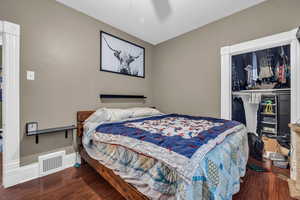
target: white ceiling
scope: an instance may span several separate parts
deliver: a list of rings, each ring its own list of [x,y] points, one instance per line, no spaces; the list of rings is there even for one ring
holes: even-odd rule
[[[57,1],[113,26],[136,37],[155,45],[190,31],[237,12],[265,1],[266,0],[57,0]]]

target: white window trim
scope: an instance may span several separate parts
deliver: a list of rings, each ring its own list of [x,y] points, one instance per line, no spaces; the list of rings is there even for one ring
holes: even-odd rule
[[[221,50],[221,117],[225,119],[231,119],[232,97],[232,89],[231,85],[232,81],[231,74],[231,57],[234,55],[270,48],[283,45],[291,45],[291,106],[291,122],[293,123],[300,119],[300,58],[300,44],[297,38],[297,33],[299,29],[298,28],[290,31],[246,42],[245,42],[231,46],[222,47]],[[296,180],[296,170],[291,168],[291,179]],[[294,138],[294,134],[292,134],[292,139],[291,143],[295,142]]]

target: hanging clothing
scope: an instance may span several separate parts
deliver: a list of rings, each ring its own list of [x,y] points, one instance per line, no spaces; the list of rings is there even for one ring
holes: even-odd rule
[[[274,74],[271,65],[272,67],[272,57],[273,57],[270,52],[271,51],[264,52],[266,51],[263,51],[261,57],[259,61],[260,70],[259,79],[263,81],[264,79],[268,79],[273,77]]]
[[[240,81],[238,77],[237,69],[234,61],[232,64],[232,90],[235,91],[239,91],[241,87],[240,86]]]
[[[260,69],[259,79],[262,80],[268,78],[272,78],[273,76],[274,75],[272,70],[270,66],[261,66]]]
[[[285,53],[284,47],[281,47],[280,50],[281,65],[279,64],[280,65],[279,67],[277,63],[277,81],[282,84],[284,84],[288,81],[287,80],[289,74],[288,70],[289,71],[287,66],[289,61],[288,62],[288,58]]]
[[[243,59],[246,57],[243,55],[237,55],[232,57],[232,90],[235,91],[244,90],[246,89],[247,81],[247,74],[245,70],[244,71],[244,66],[248,66],[245,64],[248,63],[248,58],[247,60]]]
[[[237,78],[239,81],[242,80],[246,80],[246,74],[243,68],[244,68],[245,65],[246,67],[245,59],[244,61],[244,56],[240,55],[236,55],[238,56],[233,56],[232,60],[233,62],[233,66],[235,67],[236,75],[237,73]]]
[[[256,86],[256,82],[258,79],[258,68],[257,57],[255,52],[254,52],[251,54],[252,56],[251,64],[248,64],[244,69],[247,73],[247,80],[248,88],[252,88]]]
[[[247,125],[246,122],[246,118],[244,106],[243,101],[240,97],[236,97],[233,99],[232,110],[232,120],[237,121],[244,124],[245,126]]]
[[[284,65],[280,66],[279,66],[277,70],[278,70],[278,76],[277,74],[278,78],[278,82],[284,84],[286,83],[286,66]]]
[[[263,123],[262,125],[263,118],[261,114],[263,112],[264,106],[261,104],[259,104],[257,112],[257,123],[256,134],[257,132],[258,136],[262,136],[262,127]]]
[[[252,76],[254,82],[255,80],[255,83],[258,79],[258,68],[257,57],[255,52],[253,52],[252,55],[252,69],[253,73],[252,71],[253,75]]]
[[[261,94],[259,93],[251,93],[251,96],[249,98],[249,102],[247,103],[254,104],[259,104],[261,101]]]
[[[253,75],[253,67],[250,65],[248,65],[245,69],[245,70],[247,73],[247,83],[250,87],[252,85],[253,77],[252,79]]]
[[[244,65],[242,67],[244,68],[244,72],[246,72],[247,78],[247,84],[249,88],[249,86],[251,87],[253,83],[253,70],[251,56],[252,54],[250,53],[248,53],[243,55]]]
[[[256,133],[257,125],[257,113],[259,106],[259,104],[249,103],[251,96],[248,96],[244,95],[240,98],[242,98],[244,104],[246,119],[247,129],[248,127],[249,132]]]

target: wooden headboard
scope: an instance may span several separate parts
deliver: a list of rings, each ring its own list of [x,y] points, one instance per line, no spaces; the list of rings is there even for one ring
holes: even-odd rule
[[[77,133],[78,137],[82,137],[83,135],[83,129],[84,121],[91,115],[96,111],[78,111],[77,114]]]

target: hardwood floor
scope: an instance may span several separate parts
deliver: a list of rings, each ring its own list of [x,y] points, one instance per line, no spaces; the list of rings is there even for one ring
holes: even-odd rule
[[[6,189],[2,187],[0,189],[0,199],[7,200],[123,200],[125,199],[91,168],[87,164],[78,168],[70,168],[60,172],[41,178],[31,181]],[[288,175],[287,170],[276,169],[269,166],[269,168],[265,162],[265,166],[272,171],[271,172],[261,173],[248,170],[240,191],[233,199],[236,200],[292,200],[289,196],[289,192],[287,182],[277,177],[278,173]]]
[[[2,185],[2,152],[0,152],[0,185]]]
[[[87,164],[78,168],[70,168],[54,174],[34,180],[6,189],[1,187],[0,192],[0,199],[7,200],[123,200],[122,196],[118,193],[99,175],[91,168]]]
[[[289,191],[288,184],[286,180],[289,176],[289,170],[278,168],[272,165],[271,161],[259,162],[255,160],[250,158],[248,163],[255,164],[259,166],[263,167],[270,172],[256,172],[252,170],[247,170],[245,178],[243,178],[244,182],[241,186],[240,192],[234,196],[233,200],[255,199],[256,200],[260,199],[263,200],[295,200],[289,196]]]

